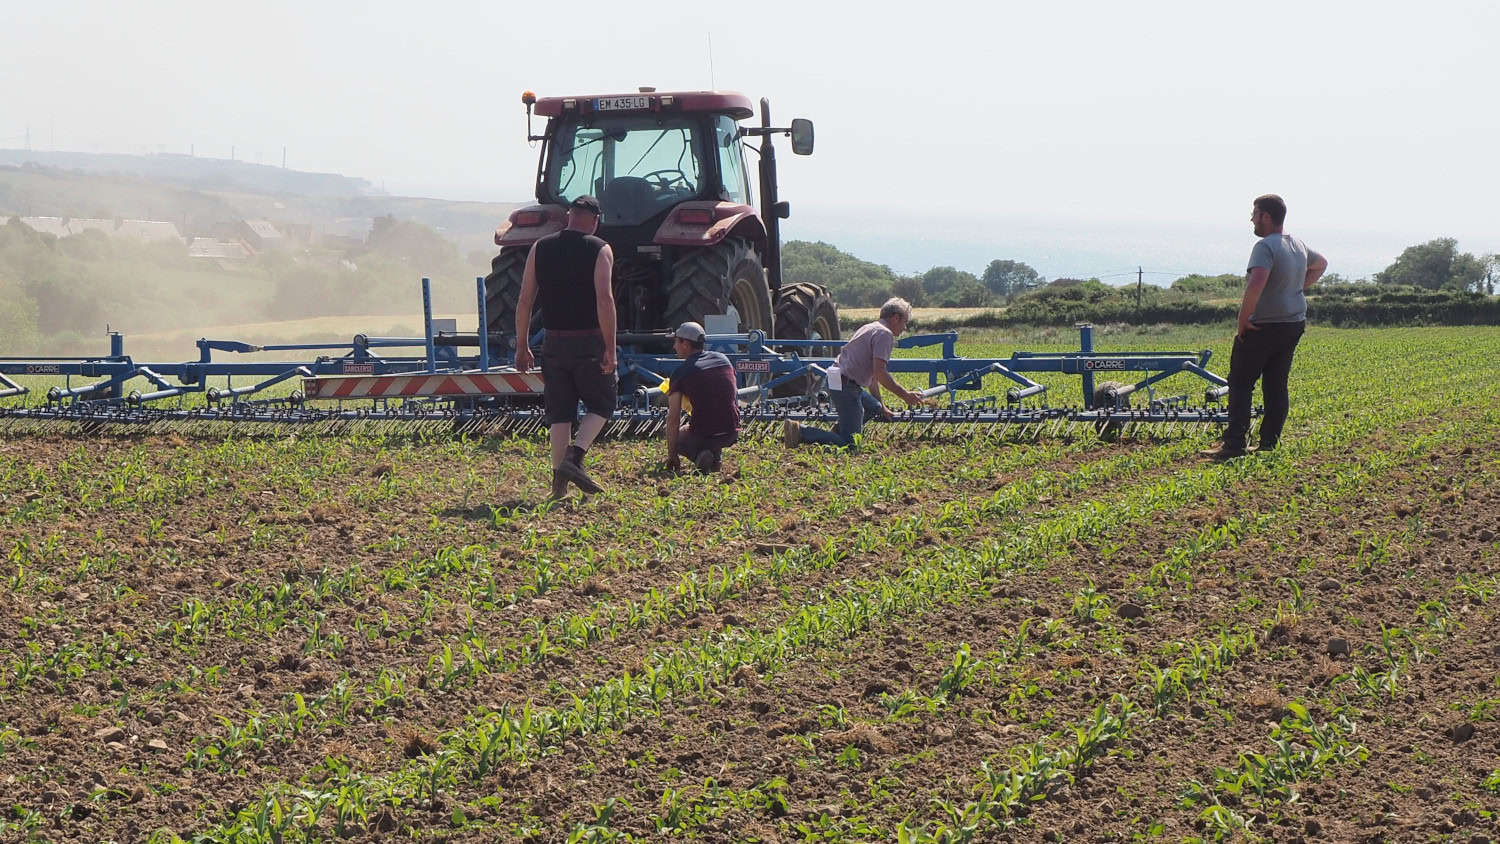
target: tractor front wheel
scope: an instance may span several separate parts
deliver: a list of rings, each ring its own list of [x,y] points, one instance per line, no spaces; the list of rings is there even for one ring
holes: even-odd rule
[[[492,271],[485,279],[486,313],[489,332],[509,335],[515,333],[515,321],[525,264],[530,250],[529,246],[504,248],[492,261]],[[533,307],[530,323],[530,334],[534,335],[542,326],[540,305]]]

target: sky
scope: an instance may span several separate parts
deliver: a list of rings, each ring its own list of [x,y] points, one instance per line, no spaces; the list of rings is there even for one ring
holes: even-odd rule
[[[1425,2],[998,2],[520,3],[459,0],[409,4],[268,1],[229,5],[169,0],[130,2],[7,3],[0,34],[0,147],[21,147],[28,127],[33,148],[126,152],[182,152],[279,164],[284,146],[289,167],[364,177],[392,193],[500,201],[525,200],[533,191],[536,150],[526,142],[522,90],[548,95],[719,88],[771,99],[776,123],[810,117],[817,127],[817,150],[809,157],[780,156],[782,195],[794,205],[790,236],[840,232],[879,245],[873,231],[920,232],[930,242],[959,231],[971,246],[998,232],[1085,238],[1126,235],[1197,242],[1223,237],[1244,252],[1251,198],[1279,192],[1290,206],[1287,230],[1313,240],[1375,239],[1371,264],[1404,245],[1452,235],[1466,252],[1500,252],[1500,110],[1494,93],[1500,80],[1500,2]]]

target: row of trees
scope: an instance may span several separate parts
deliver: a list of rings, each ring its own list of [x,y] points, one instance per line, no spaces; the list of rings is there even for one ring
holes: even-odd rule
[[[1439,238],[1405,249],[1390,266],[1375,275],[1374,280],[1377,284],[1410,286],[1431,290],[1460,290],[1494,295],[1500,279],[1500,253],[1478,256],[1458,251],[1456,238]]]
[[[1071,287],[1085,280],[1060,278],[1049,282],[1027,263],[1009,260],[992,260],[980,276],[951,266],[936,266],[922,273],[906,276],[895,273],[889,267],[861,260],[824,242],[791,241],[783,249],[784,276],[789,280],[819,283],[829,287],[841,305],[852,307],[874,307],[892,295],[901,296],[919,307],[1006,307],[1046,287]],[[1374,289],[1410,287],[1434,291],[1465,291],[1492,296],[1500,282],[1500,254],[1476,255],[1459,251],[1455,238],[1441,238],[1406,248],[1394,262],[1371,279],[1355,282],[1334,272],[1325,277],[1322,288],[1353,284],[1373,295]],[[1213,276],[1193,275],[1177,279],[1165,291],[1200,300],[1238,298],[1245,287],[1243,272]],[[1140,302],[1159,301],[1164,288],[1146,284]],[[1127,297],[1134,303],[1135,293],[1133,284]],[[1114,289],[1098,283],[1100,289]]]
[[[887,266],[864,261],[823,242],[791,241],[784,245],[782,255],[784,277],[792,281],[817,283],[830,287],[840,305],[852,307],[876,307],[892,295],[901,296],[919,307],[981,307],[1002,305],[1013,297],[1041,287],[1047,281],[1035,269],[1024,263],[1010,260],[993,260],[979,276],[951,266],[936,266],[923,273],[911,276],[898,275]]]

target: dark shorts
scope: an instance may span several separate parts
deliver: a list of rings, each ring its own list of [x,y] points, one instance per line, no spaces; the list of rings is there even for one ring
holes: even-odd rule
[[[737,431],[710,437],[702,437],[693,433],[690,427],[679,434],[678,447],[679,453],[688,455],[692,459],[700,452],[704,450],[712,450],[716,452],[734,444],[738,441]]]
[[[597,342],[558,342],[559,338],[549,341],[553,347],[550,351],[545,343],[539,359],[541,373],[544,380],[544,406],[548,425],[577,422],[579,403],[589,413],[609,419],[613,414],[617,400],[617,378],[615,373],[604,374],[601,370],[602,345]]]

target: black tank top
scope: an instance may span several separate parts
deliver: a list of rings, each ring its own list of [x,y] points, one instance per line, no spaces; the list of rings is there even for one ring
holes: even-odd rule
[[[544,327],[549,330],[578,330],[599,329],[594,282],[594,270],[598,256],[605,243],[602,239],[570,228],[542,238],[534,244],[535,268],[538,287],[538,302],[542,309]]]

